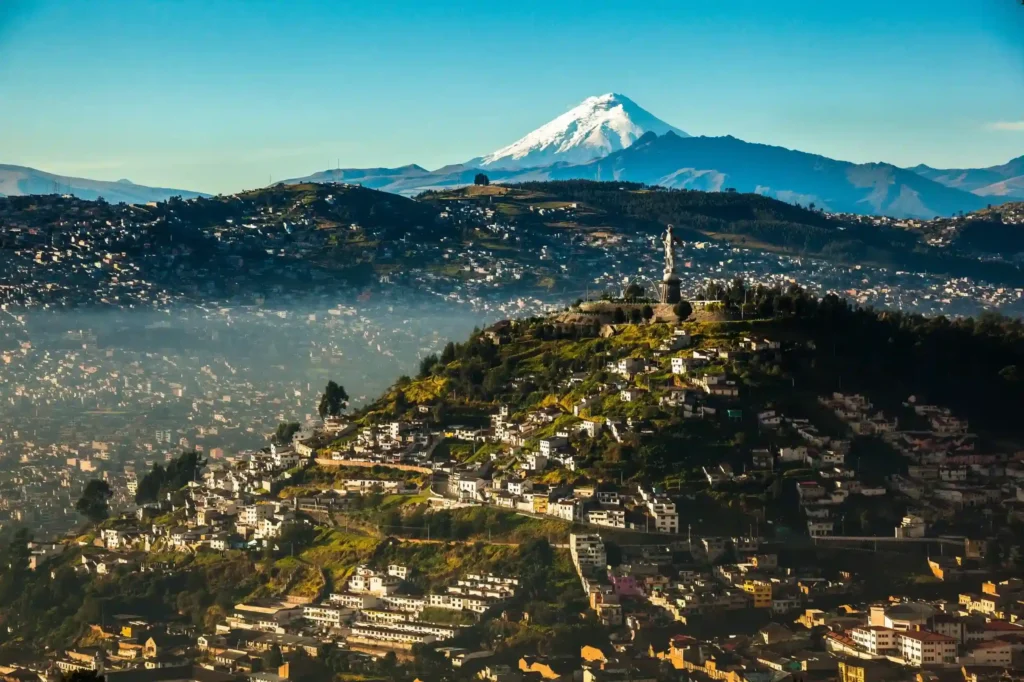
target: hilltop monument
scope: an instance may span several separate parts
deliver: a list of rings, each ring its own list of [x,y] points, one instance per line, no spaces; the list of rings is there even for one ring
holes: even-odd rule
[[[669,223],[663,238],[665,261],[662,281],[660,285],[660,299],[663,304],[675,304],[681,301],[680,281],[675,272],[674,239],[673,234],[673,226]]]

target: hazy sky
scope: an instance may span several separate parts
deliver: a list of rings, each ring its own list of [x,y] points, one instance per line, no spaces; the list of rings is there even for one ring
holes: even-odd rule
[[[405,0],[0,0],[0,161],[66,174],[223,193],[334,167],[396,166],[413,162],[431,168],[472,158],[509,143],[589,96],[611,91],[623,93],[659,117],[694,135],[730,135],[860,162],[885,160],[901,165],[988,166],[1024,154],[1024,5],[1018,0],[632,0],[519,0],[515,1]]]

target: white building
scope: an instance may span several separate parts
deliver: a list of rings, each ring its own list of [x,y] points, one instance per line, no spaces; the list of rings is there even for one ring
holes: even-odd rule
[[[926,523],[923,518],[912,514],[909,514],[902,519],[900,526],[895,529],[895,537],[900,538],[921,538],[925,537],[927,528]]]
[[[876,655],[883,655],[897,652],[896,632],[890,628],[879,626],[865,626],[851,629],[850,636],[858,645],[870,653]]]
[[[537,472],[543,471],[547,467],[548,457],[538,452],[529,453],[525,456],[523,466],[525,470]]]
[[[572,498],[568,498],[549,503],[548,508],[548,512],[551,516],[572,522],[581,520],[582,515],[581,510],[581,506],[578,501]]]
[[[941,666],[955,663],[957,650],[956,640],[948,636],[924,630],[895,633],[900,656],[909,664],[916,667]]]
[[[389,595],[396,591],[401,581],[398,577],[377,572],[361,565],[349,579],[347,587],[350,592],[358,594],[363,593],[381,597]]]
[[[276,467],[287,469],[296,466],[300,460],[300,456],[293,450],[289,448],[279,447],[273,443],[271,445],[271,458]]]
[[[533,482],[529,479],[509,479],[506,484],[508,493],[515,496],[521,496],[533,490]]]
[[[605,571],[607,567],[607,558],[603,541],[599,534],[578,534],[572,533],[570,537],[570,550],[573,561],[578,573],[582,575]]]
[[[264,502],[247,506],[241,509],[240,520],[243,525],[252,528],[258,528],[262,521],[275,513],[275,504]]]
[[[807,523],[809,535],[812,537],[818,537],[829,536],[833,534],[834,526],[834,521],[823,519],[817,520],[813,519],[809,519]]]
[[[353,618],[354,610],[340,606],[325,604],[317,604],[315,605],[308,605],[303,607],[303,617],[308,621],[320,627],[339,627],[344,623],[349,621]]]
[[[588,523],[617,528],[625,528],[625,511],[620,508],[611,508],[609,509],[598,509],[587,511],[585,519]]]
[[[458,477],[458,491],[460,499],[478,500],[482,498],[483,492],[487,489],[488,485],[487,481],[475,475],[469,474],[463,474]]]
[[[655,527],[658,532],[669,533],[679,533],[679,518],[677,513],[673,511],[671,512],[652,512],[651,515],[654,521]]]
[[[646,362],[641,358],[630,357],[621,359],[618,362],[616,368],[619,374],[627,377],[642,371],[644,369]]]
[[[555,437],[544,438],[539,441],[540,453],[547,458],[551,458],[556,451],[568,445],[568,440],[563,437],[553,436]]]

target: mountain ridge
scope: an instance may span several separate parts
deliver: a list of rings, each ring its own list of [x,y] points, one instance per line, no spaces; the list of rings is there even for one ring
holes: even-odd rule
[[[1024,154],[1003,164],[982,168],[941,169],[922,164],[907,169],[944,185],[964,190],[983,197],[1005,197],[1009,199],[1024,199]]]
[[[59,193],[71,194],[82,199],[93,200],[103,197],[107,202],[139,204],[166,200],[173,196],[179,196],[185,199],[211,196],[208,194],[195,191],[139,185],[126,179],[114,181],[106,181],[59,175],[20,165],[0,164],[0,196],[18,196]]]
[[[407,195],[434,189],[449,189],[472,184],[477,173],[484,172],[494,184],[571,179],[628,181],[680,189],[719,191],[731,188],[762,194],[791,203],[816,206],[832,211],[900,217],[929,218],[983,209],[991,200],[929,179],[914,171],[885,163],[858,164],[779,146],[748,142],[732,136],[680,136],[670,131],[660,136],[650,131],[642,135],[628,147],[582,164],[557,163],[549,166],[515,169],[497,169],[455,165],[425,173],[400,169],[371,174],[355,169],[337,172],[338,181],[349,182],[361,177],[366,187]],[[319,174],[285,181],[291,183],[318,181]]]
[[[644,135],[628,148],[581,166],[552,170],[551,179],[621,180],[684,189],[719,191],[727,188],[767,195],[791,203],[812,204],[829,211],[927,218],[984,208],[985,200],[967,192],[942,185],[913,172],[885,163],[859,164],[777,146],[747,142],[734,137],[681,137],[668,133],[662,136]]]
[[[1024,193],[1024,158],[984,170],[984,178],[962,187],[951,174],[969,171],[942,171],[923,166],[906,169],[882,162],[859,164],[783,147],[741,140],[732,136],[692,136],[651,115],[623,94],[611,93],[590,98],[516,141],[484,156],[424,173],[419,166],[367,173],[358,169],[321,173],[285,181],[290,183],[316,181],[327,178],[411,196],[427,190],[449,189],[472,184],[481,171],[495,184],[574,179],[627,181],[676,188],[722,191],[729,188],[764,194],[787,202],[821,207],[833,211],[907,218],[929,218],[979,210],[997,197],[1011,200]]]
[[[336,168],[282,181],[285,185],[309,182],[354,184],[405,196],[473,184],[481,171],[495,184],[574,179],[629,181],[674,188],[720,191],[730,188],[764,194],[787,202],[821,207],[830,211],[884,215],[901,218],[929,218],[974,211],[991,204],[1024,199],[1024,155],[1001,165],[978,169],[937,169],[923,164],[906,169],[887,163],[858,164],[811,153],[724,136],[693,136],[661,120],[624,95],[609,93],[589,98],[511,144],[467,162],[429,170],[415,163],[393,168]],[[146,203],[177,197],[209,196],[200,192],[138,185],[126,180],[110,182],[60,176],[22,166],[0,166],[0,196],[67,192],[84,199],[104,198],[113,202]]]

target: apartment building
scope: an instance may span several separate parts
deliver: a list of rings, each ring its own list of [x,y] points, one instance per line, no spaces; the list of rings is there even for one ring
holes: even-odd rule
[[[598,534],[577,534],[570,534],[570,551],[574,564],[580,576],[605,571],[607,566],[607,558],[603,541]]]
[[[917,667],[938,666],[949,664],[956,662],[957,649],[956,642],[953,638],[933,632],[921,630],[896,633],[896,643],[901,657],[909,664]]]

